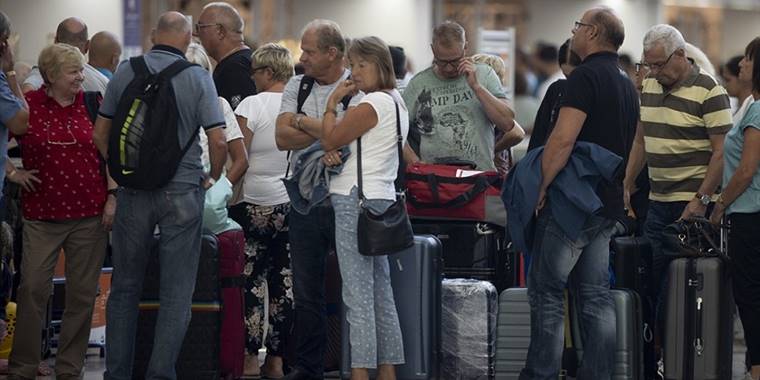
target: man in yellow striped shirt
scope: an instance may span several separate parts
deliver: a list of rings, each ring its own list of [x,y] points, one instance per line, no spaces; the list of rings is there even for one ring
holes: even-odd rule
[[[627,166],[624,184],[626,207],[630,208],[629,203],[630,195],[634,190],[634,181],[646,162],[648,166],[651,187],[649,210],[644,226],[644,232],[651,242],[654,260],[652,270],[656,307],[657,327],[664,327],[664,292],[669,261],[662,253],[661,244],[663,227],[681,218],[704,216],[712,196],[721,180],[724,135],[732,126],[729,98],[724,88],[711,76],[701,69],[688,58],[685,51],[686,43],[681,33],[672,26],[661,24],[653,27],[645,34],[643,65],[650,70],[649,76],[644,80],[641,95],[640,121]]]

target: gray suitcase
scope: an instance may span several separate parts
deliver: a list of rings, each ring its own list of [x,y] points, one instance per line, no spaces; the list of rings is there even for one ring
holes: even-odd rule
[[[496,336],[496,342],[494,363],[495,375],[495,380],[517,380],[521,371],[524,367],[530,343],[530,309],[527,292],[527,288],[509,288],[502,292],[499,297]]]
[[[720,257],[704,257],[700,258],[679,258],[670,263],[668,280],[664,360],[666,380],[718,380],[731,379],[732,366],[733,314],[734,307],[730,274],[727,263]]]
[[[399,380],[417,380],[438,379],[440,371],[441,333],[441,319],[442,247],[440,241],[432,235],[417,235],[414,239],[414,246],[396,254],[388,256],[390,267],[391,282],[403,337],[405,364],[396,366],[396,375]],[[350,349],[348,325],[344,316],[342,326],[342,367],[341,374],[343,378],[350,378]]]
[[[493,363],[495,343],[498,294],[495,287],[491,282],[468,279],[444,279],[442,287],[442,343],[441,378],[445,380],[487,380],[493,378]]]
[[[642,313],[640,296],[635,292],[627,289],[612,289],[610,292],[615,305],[617,334],[614,368],[611,380],[636,380],[643,379],[644,368],[643,357],[643,340],[644,326],[642,322]],[[573,341],[580,363],[583,353],[583,344],[580,338],[580,328],[577,317],[574,316],[571,320],[573,331]],[[572,309],[577,312],[577,307]]]

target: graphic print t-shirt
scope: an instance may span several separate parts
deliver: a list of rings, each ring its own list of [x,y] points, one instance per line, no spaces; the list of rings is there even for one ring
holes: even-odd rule
[[[431,67],[417,74],[409,83],[402,95],[409,111],[410,131],[420,136],[419,156],[422,161],[432,163],[438,159],[451,157],[476,162],[478,170],[496,170],[493,160],[494,152],[494,126],[485,113],[482,105],[463,76],[452,79],[442,79],[436,76]],[[478,80],[483,87],[497,98],[507,98],[495,73],[488,65],[478,64],[476,67]]]

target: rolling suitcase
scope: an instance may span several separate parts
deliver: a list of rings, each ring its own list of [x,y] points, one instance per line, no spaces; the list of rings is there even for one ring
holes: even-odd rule
[[[430,234],[436,236],[442,243],[443,274],[447,278],[468,278],[489,281],[494,284],[498,292],[516,284],[518,274],[516,270],[516,255],[510,250],[504,227],[486,223],[447,221],[413,221],[412,226],[415,234]]]
[[[495,352],[496,323],[498,295],[494,286],[490,282],[468,279],[445,279],[442,285],[442,337],[441,378],[455,380],[463,379],[474,380],[487,380],[493,378],[493,360]]]
[[[494,362],[495,380],[517,380],[525,364],[530,343],[531,328],[530,309],[528,298],[527,288],[509,288],[502,292],[499,297],[496,333],[496,342]]]
[[[612,239],[611,250],[614,254],[613,265],[616,287],[633,290],[638,294],[641,303],[644,370],[644,378],[651,379],[656,376],[656,367],[654,333],[654,315],[651,272],[652,268],[652,246],[646,238],[633,236],[623,236]]]
[[[203,379],[214,380],[220,378],[220,335],[222,319],[221,314],[218,250],[216,237],[209,233],[204,233],[202,239],[200,259],[191,310],[192,316],[176,365],[177,379]],[[133,379],[144,379],[152,350],[159,305],[159,260],[157,252],[150,257],[147,264],[138,318],[138,330],[136,335],[133,374]]]
[[[232,230],[217,234],[219,257],[219,271],[221,290],[222,316],[220,336],[221,341],[220,354],[220,367],[222,374],[229,375],[233,378],[242,377],[244,368],[245,324],[245,307],[243,291],[245,284],[244,268],[245,264],[245,237],[242,230]]]
[[[441,327],[441,290],[442,276],[440,259],[441,255],[441,243],[436,237],[428,235],[414,237],[414,246],[389,257],[391,282],[403,338],[405,364],[395,366],[397,379],[411,380],[436,379],[440,378]],[[342,367],[341,374],[343,378],[350,378],[351,364],[348,325],[344,316],[342,326]]]
[[[733,312],[734,308],[731,281],[728,265],[723,257],[701,257],[697,258],[677,258],[670,265],[668,279],[664,360],[666,380],[695,380],[730,379],[732,370]]]
[[[612,376],[612,380],[637,380],[644,379],[643,340],[643,330],[641,302],[639,295],[634,291],[626,289],[611,289],[610,293],[614,302],[616,314],[616,328],[617,334],[614,365]],[[581,338],[579,320],[577,316],[577,307],[574,307],[571,322],[573,333],[573,342],[580,362],[583,356],[583,343]]]

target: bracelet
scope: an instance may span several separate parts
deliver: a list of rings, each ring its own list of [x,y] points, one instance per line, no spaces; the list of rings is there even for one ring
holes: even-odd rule
[[[298,130],[302,130],[303,128],[302,124],[303,114],[297,114],[295,117],[295,128]]]
[[[16,76],[17,74],[15,70],[12,70],[5,72],[6,77]]]

